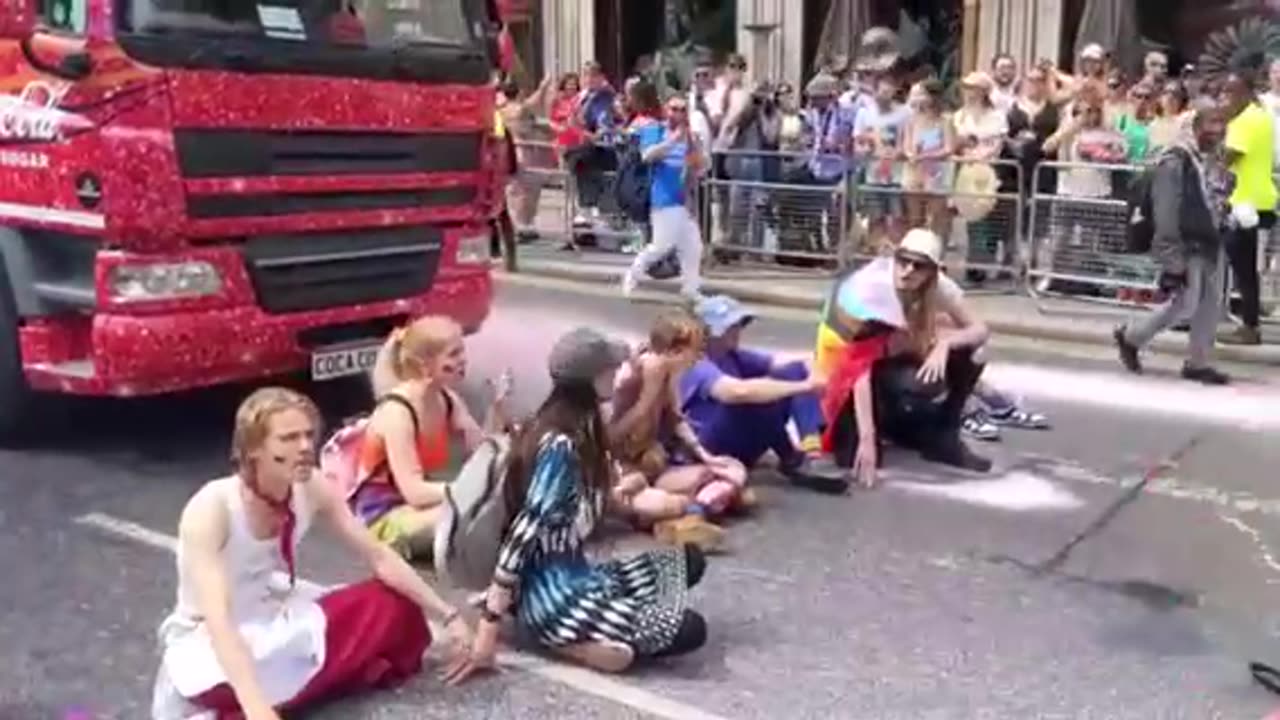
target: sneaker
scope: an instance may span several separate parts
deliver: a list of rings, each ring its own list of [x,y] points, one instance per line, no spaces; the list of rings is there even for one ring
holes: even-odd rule
[[[800,461],[781,467],[780,471],[794,486],[823,494],[838,495],[847,493],[849,489],[848,473],[831,463],[805,456],[800,456]]]
[[[727,534],[724,529],[697,515],[687,515],[677,519],[662,521],[654,525],[653,532],[655,538],[661,543],[678,547],[693,545],[706,553],[718,552],[723,546]]]
[[[1122,326],[1116,328],[1113,332],[1113,337],[1117,347],[1121,361],[1125,368],[1130,372],[1134,374],[1141,374],[1143,370],[1139,354],[1139,348],[1131,343],[1126,338],[1126,328]]]
[[[1051,428],[1051,424],[1045,415],[1026,411],[1016,407],[1011,407],[1005,410],[988,412],[986,418],[997,427],[1005,427],[1028,430],[1046,430]]]
[[[572,223],[575,228],[588,228],[592,227],[592,221],[580,213],[574,216],[573,223]]]
[[[1224,386],[1230,384],[1230,378],[1225,374],[1212,367],[1192,367],[1188,365],[1184,365],[1181,371],[1181,377],[1188,380],[1211,386]]]
[[[927,461],[934,462],[974,472],[985,473],[990,471],[993,466],[992,460],[976,455],[956,434],[948,438],[944,438],[923,450],[921,454]]]
[[[961,427],[963,434],[973,439],[986,442],[995,442],[1000,440],[1000,428],[995,424],[980,409],[968,414],[963,418]]]
[[[1257,346],[1262,344],[1262,339],[1259,329],[1241,326],[1229,332],[1218,335],[1218,341],[1226,345]]]

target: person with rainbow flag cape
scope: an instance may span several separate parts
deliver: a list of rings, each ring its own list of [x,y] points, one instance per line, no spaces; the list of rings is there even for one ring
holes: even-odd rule
[[[941,271],[942,241],[932,230],[915,229],[908,232],[892,257],[882,257],[836,278],[824,307],[818,329],[814,368],[828,379],[821,404],[826,425],[822,449],[833,454],[836,465],[849,471],[866,488],[877,484],[881,445],[885,440],[918,451],[928,460],[979,472],[990,471],[991,461],[973,454],[960,437],[963,412],[984,367],[975,356],[990,336],[987,326],[968,309],[961,288]]]

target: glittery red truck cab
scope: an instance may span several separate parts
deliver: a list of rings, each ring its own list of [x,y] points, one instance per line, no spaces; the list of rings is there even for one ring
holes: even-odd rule
[[[155,393],[307,369],[319,380],[357,373],[370,361],[370,349],[398,322],[430,311],[450,314],[474,332],[489,313],[492,296],[488,242],[500,199],[492,78],[497,48],[493,0],[265,0],[260,4],[189,0],[46,0],[0,0],[0,435],[38,390],[110,395]]]

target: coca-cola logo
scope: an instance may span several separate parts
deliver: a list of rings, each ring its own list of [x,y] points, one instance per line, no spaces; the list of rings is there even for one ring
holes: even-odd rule
[[[69,84],[38,80],[30,82],[18,95],[0,96],[0,140],[33,141],[53,141],[62,139],[62,120],[65,115],[57,108],[70,88]]]

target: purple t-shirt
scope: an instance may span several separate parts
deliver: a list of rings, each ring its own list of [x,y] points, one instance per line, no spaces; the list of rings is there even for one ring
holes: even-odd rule
[[[770,373],[774,359],[766,354],[738,348],[714,357],[706,356],[682,375],[680,382],[681,405],[683,413],[700,438],[706,430],[714,425],[723,406],[712,397],[712,388],[724,375],[744,379],[766,377]]]

